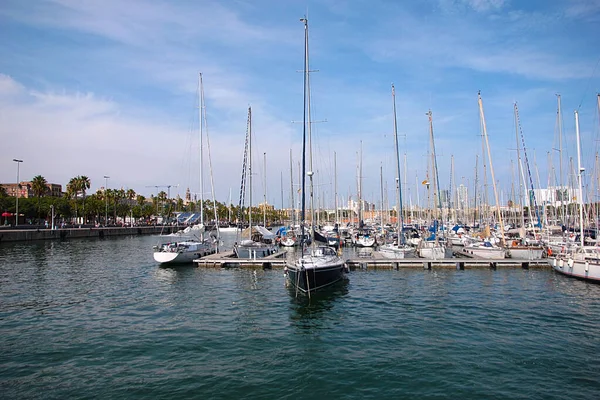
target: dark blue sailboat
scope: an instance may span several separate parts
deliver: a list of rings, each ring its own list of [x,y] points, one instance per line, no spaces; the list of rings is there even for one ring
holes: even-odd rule
[[[304,24],[305,36],[304,81],[304,97],[303,138],[301,198],[301,223],[302,231],[301,256],[297,259],[289,261],[285,269],[288,281],[295,290],[296,295],[303,292],[309,295],[312,292],[334,284],[342,279],[347,268],[346,264],[337,254],[335,250],[327,246],[322,246],[307,248],[304,238],[306,237],[304,233],[306,217],[305,191],[307,174],[310,179],[310,186],[311,214],[313,209],[313,186],[312,157],[309,163],[309,172],[306,171],[306,151],[307,133],[310,138],[310,97],[308,51],[308,22],[306,18],[300,19]],[[314,244],[315,234],[314,222],[311,229],[311,236]],[[315,221],[313,217],[311,222]]]

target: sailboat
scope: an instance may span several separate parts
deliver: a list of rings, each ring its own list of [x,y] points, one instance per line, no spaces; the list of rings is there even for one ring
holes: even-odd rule
[[[304,78],[303,150],[302,155],[301,211],[301,256],[294,260],[289,260],[285,268],[286,279],[295,290],[296,296],[300,293],[305,293],[309,295],[314,291],[331,285],[341,280],[347,267],[345,263],[333,248],[326,246],[314,246],[314,218],[312,222],[311,233],[313,246],[307,249],[304,234],[306,218],[306,176],[310,177],[310,190],[311,216],[313,212],[314,207],[313,198],[313,184],[312,157],[309,157],[309,172],[306,171],[306,144],[307,134],[310,142],[311,123],[310,118],[310,96],[308,50],[308,21],[306,17],[299,20],[304,23],[305,37]],[[310,144],[308,150],[310,156],[312,150]]]
[[[262,258],[273,254],[277,252],[277,247],[275,243],[275,239],[276,235],[271,232],[265,227],[259,225],[255,226],[252,225],[252,116],[251,107],[248,107],[248,115],[246,137],[246,144],[244,152],[244,158],[240,193],[239,214],[238,219],[241,224],[242,218],[242,211],[244,202],[246,186],[245,185],[246,173],[249,179],[249,201],[250,205],[248,210],[249,220],[249,228],[240,236],[249,235],[246,239],[242,239],[234,245],[233,250],[237,258],[251,259],[258,258]]]
[[[483,243],[477,242],[465,245],[462,253],[471,254],[482,258],[493,259],[502,259],[506,257],[506,253],[504,233],[504,225],[500,205],[491,154],[485,117],[483,108],[483,104],[480,92],[478,94],[478,102],[482,132],[482,146],[484,142],[487,150],[488,161],[490,166],[491,176],[493,185],[496,207],[496,212],[500,227],[500,246],[496,245],[495,241],[491,239],[491,235],[489,225],[486,227],[485,234],[486,239]],[[485,153],[482,152],[482,156],[485,163]]]
[[[432,234],[430,237],[420,241],[417,248],[419,257],[436,260],[445,258],[446,250],[444,245],[439,238],[438,220],[435,218],[433,225],[430,229]],[[441,211],[441,197],[437,167],[437,163],[433,130],[433,119],[431,109],[425,114],[428,115],[430,136],[433,175],[434,196],[438,203],[436,209]],[[427,187],[429,192],[429,183],[427,180],[423,182]]]
[[[396,161],[396,179],[397,221],[397,241],[394,243],[385,244],[379,247],[378,252],[387,258],[402,259],[409,255],[414,254],[414,248],[406,244],[403,229],[404,225],[402,203],[402,196],[401,177],[399,151],[398,146],[397,121],[396,113],[395,88],[392,83],[393,113],[394,111],[394,142]]]
[[[575,110],[577,152],[578,162],[578,173],[577,175],[579,194],[577,198],[579,206],[579,234],[580,244],[573,253],[566,256],[562,256],[558,257],[553,260],[553,269],[558,272],[565,275],[595,282],[600,282],[600,252],[598,247],[594,246],[584,246],[584,230],[583,207],[584,209],[583,194],[582,173],[584,170],[581,166],[581,160],[580,137],[578,112]],[[598,107],[600,111],[600,95],[598,95]]]
[[[199,224],[189,227],[182,231],[182,236],[192,235],[189,238],[181,241],[174,241],[154,246],[153,251],[154,260],[162,264],[175,264],[190,263],[194,260],[217,252],[219,243],[218,223],[217,226],[217,237],[210,236],[204,237],[205,230],[203,206],[204,202],[203,191],[204,186],[203,179],[203,124],[206,125],[206,120],[202,74],[200,73],[198,82],[199,86],[198,90],[199,96],[199,125],[200,147],[200,213]],[[213,188],[213,206],[215,206],[214,195],[214,186],[212,180],[212,169],[211,172],[211,185]]]

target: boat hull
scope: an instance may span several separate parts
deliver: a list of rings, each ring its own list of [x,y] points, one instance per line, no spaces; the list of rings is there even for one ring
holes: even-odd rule
[[[569,260],[560,258],[559,260],[555,258],[552,263],[552,266],[555,271],[564,275],[597,283],[600,283],[600,263],[597,262]]]
[[[462,250],[465,254],[480,258],[487,259],[504,259],[506,256],[506,251],[504,248],[490,247],[477,247],[465,246],[463,250]]]
[[[254,246],[250,246],[236,245],[234,248],[234,252],[237,258],[244,259],[250,259],[263,258],[271,255],[276,253],[277,249],[275,245]]]
[[[528,247],[524,246],[522,247],[513,247],[509,248],[511,258],[516,259],[526,259],[530,260],[543,258],[544,249],[541,247]]]
[[[400,247],[394,246],[384,245],[379,247],[378,252],[386,258],[391,259],[399,259],[410,258],[414,257],[415,249],[411,247]]]
[[[303,267],[297,263],[287,266],[286,272],[288,280],[292,287],[303,293],[307,293],[327,287],[339,281],[343,278],[346,267],[344,262],[341,260],[331,265],[312,267]]]
[[[160,246],[161,251],[154,251],[153,254],[154,260],[162,264],[180,264],[191,263],[196,259],[212,254],[216,253],[216,247],[208,244],[193,244],[185,249],[179,249],[170,251],[169,245]]]

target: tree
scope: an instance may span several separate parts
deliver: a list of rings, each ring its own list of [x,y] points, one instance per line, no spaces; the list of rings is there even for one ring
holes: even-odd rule
[[[37,174],[32,180],[32,190],[34,194],[38,199],[37,204],[38,222],[40,218],[40,211],[41,197],[45,195],[48,191],[47,180],[42,176]]]
[[[86,190],[90,188],[91,187],[91,183],[90,179],[86,176],[79,176],[77,177],[78,181],[78,185],[79,191],[83,192],[82,193],[83,200],[83,208],[84,224],[86,221],[85,206],[86,194]]]
[[[79,183],[77,177],[72,177],[67,185],[67,189],[65,193],[65,197],[68,199],[72,199],[74,200],[75,208],[75,218],[77,218],[77,210],[78,212],[77,203],[77,199],[79,188]]]

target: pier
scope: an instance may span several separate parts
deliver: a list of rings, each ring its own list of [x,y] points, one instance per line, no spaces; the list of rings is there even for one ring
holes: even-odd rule
[[[349,258],[345,262],[351,270],[362,269],[391,269],[414,268],[428,270],[436,268],[464,270],[464,269],[485,268],[495,269],[500,268],[520,268],[525,269],[550,267],[549,259],[522,260],[509,258],[501,259],[461,258],[449,258],[436,260],[419,258],[393,259],[383,257],[378,253],[374,252],[365,256]],[[287,261],[287,251],[283,250],[265,258],[243,259],[236,258],[233,251],[213,254],[193,261],[200,267],[215,268],[261,268],[265,269],[278,268],[284,268]]]
[[[8,229],[4,228],[0,229],[0,243],[7,242],[27,241],[50,240],[64,240],[82,238],[103,238],[113,236],[117,236],[157,234],[167,234],[178,230],[180,227],[155,225],[157,226],[112,227],[81,227],[54,229],[37,228],[21,229]]]

